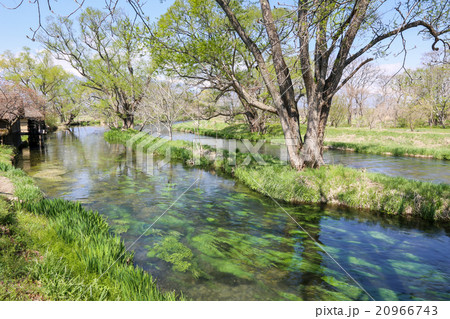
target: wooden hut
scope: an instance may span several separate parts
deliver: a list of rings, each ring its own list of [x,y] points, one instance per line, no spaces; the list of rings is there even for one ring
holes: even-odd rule
[[[41,111],[43,104],[42,99],[38,97],[36,93],[29,89],[18,85],[10,84],[6,82],[0,82],[0,143],[3,144],[13,145],[17,147],[22,143],[21,135],[29,135],[29,145],[38,145],[42,140],[42,136],[46,134],[45,129],[44,115]]]
[[[0,143],[3,144],[12,145],[18,147],[21,143],[20,124],[20,120],[21,114],[20,109],[16,108],[7,107],[0,105]]]
[[[30,146],[38,145],[43,142],[43,138],[46,133],[45,119],[43,114],[39,110],[29,105],[24,107],[24,114],[20,120],[21,131],[21,135],[28,135],[28,141]],[[22,124],[26,124],[24,128],[22,130]]]

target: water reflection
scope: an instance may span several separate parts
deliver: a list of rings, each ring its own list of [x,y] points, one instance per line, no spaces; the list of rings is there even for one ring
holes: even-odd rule
[[[30,152],[29,159],[20,162],[49,196],[82,201],[87,207],[100,211],[108,220],[114,231],[122,236],[128,244],[134,241],[158,220],[135,245],[136,262],[154,275],[163,289],[178,289],[189,298],[200,300],[366,300],[370,299],[316,243],[321,245],[377,300],[399,300],[421,299],[450,300],[450,257],[442,252],[443,247],[450,247],[449,229],[417,220],[412,221],[385,217],[370,213],[310,205],[294,206],[284,204],[282,209],[274,202],[250,190],[236,181],[177,163],[171,163],[161,168],[153,175],[148,175],[126,159],[124,146],[105,143],[102,128],[81,128],[73,134],[61,132],[50,136],[44,152]],[[198,178],[197,183],[177,201],[173,202]],[[301,231],[288,215],[292,216],[308,233]]]

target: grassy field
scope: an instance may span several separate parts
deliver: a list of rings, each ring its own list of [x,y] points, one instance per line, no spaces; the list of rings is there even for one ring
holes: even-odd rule
[[[21,170],[13,167],[10,163],[12,149],[4,147],[0,149],[0,175],[7,177],[14,183],[17,201],[8,201],[0,196],[0,300],[177,300],[183,298],[172,292],[164,293],[159,290],[151,276],[140,268],[133,265],[133,253],[127,252],[123,240],[112,234],[106,221],[96,212],[85,210],[79,203],[60,200],[43,199],[41,192],[34,184],[32,179]]]
[[[299,172],[271,157],[263,156],[267,165],[259,165],[252,159],[249,165],[243,165],[248,154],[236,153],[236,165],[230,165],[229,156],[225,151],[223,158],[216,160],[211,160],[216,154],[215,149],[205,146],[194,157],[200,159],[198,163],[193,162],[194,156],[191,143],[184,141],[169,141],[156,150],[156,154],[164,155],[170,147],[171,158],[180,160],[189,165],[196,165],[231,175],[251,188],[263,194],[278,200],[293,203],[323,203],[340,205],[360,209],[367,209],[388,214],[407,216],[415,216],[430,220],[438,220],[446,222],[450,220],[450,186],[443,184],[438,185],[430,183],[411,180],[399,177],[391,177],[379,174],[362,171],[337,165],[324,166],[319,169],[306,169]],[[105,138],[108,142],[124,144],[138,132],[113,130],[105,133]],[[149,136],[136,140],[135,144],[141,142],[143,138],[149,139],[146,143],[148,148],[159,139]]]
[[[406,129],[382,129],[370,130],[367,128],[340,128],[328,127],[326,131],[326,135],[324,144],[331,148],[350,150],[362,153],[402,156],[419,156],[450,160],[450,129],[433,129],[423,128],[413,132]],[[220,121],[200,121],[198,126],[193,122],[187,122],[176,125],[174,129],[209,136],[224,138],[258,140],[267,140],[283,138],[283,134],[280,124],[268,124],[266,134],[251,133],[246,124],[232,124],[230,125]],[[303,134],[305,129],[303,125],[302,132]]]

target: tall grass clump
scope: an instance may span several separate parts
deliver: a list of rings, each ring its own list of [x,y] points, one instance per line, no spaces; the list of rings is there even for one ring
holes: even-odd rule
[[[0,163],[0,174],[6,177],[11,180],[14,185],[14,193],[17,198],[22,201],[37,201],[43,198],[43,194],[39,189],[34,183],[33,179],[26,174],[23,170],[15,168],[11,163]]]
[[[98,277],[103,276],[109,281],[108,288],[115,293],[106,293],[105,297],[114,296],[120,300],[174,300],[181,299],[172,292],[162,293],[157,287],[152,277],[140,268],[133,265],[133,253],[127,251],[124,243],[119,237],[113,234],[103,217],[97,212],[84,209],[80,203],[57,199],[53,200],[44,199],[30,202],[26,201],[21,203],[21,208],[34,214],[44,216],[49,219],[51,228],[55,231],[56,235],[72,248],[84,270]]]
[[[118,299],[117,291],[113,289],[107,278],[99,281],[95,281],[94,275],[87,272],[77,259],[72,247],[63,243],[56,235],[54,231],[50,226],[48,219],[43,216],[36,216],[25,211],[19,210],[13,205],[0,198],[0,252],[0,282],[0,300],[103,300]]]
[[[0,145],[0,167],[4,166],[5,165],[11,165],[11,162],[14,155],[14,148],[10,146],[6,145]]]

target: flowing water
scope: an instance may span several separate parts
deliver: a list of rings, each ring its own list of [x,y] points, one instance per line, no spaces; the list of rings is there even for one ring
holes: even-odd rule
[[[447,252],[450,245],[450,229],[420,221],[409,221],[398,218],[387,218],[376,214],[328,207],[278,204],[231,179],[198,169],[187,167],[180,163],[171,163],[161,168],[152,175],[145,173],[127,157],[123,146],[106,143],[103,138],[104,128],[78,128],[74,133],[60,132],[49,136],[45,149],[25,152],[18,164],[34,177],[41,188],[48,196],[81,201],[86,207],[97,210],[106,217],[114,232],[120,234],[128,246],[144,234],[132,247],[135,252],[135,262],[153,275],[162,289],[182,291],[188,299],[203,300],[370,300],[369,294],[376,300],[409,300],[413,299],[450,300],[450,257]],[[341,267],[357,281],[352,280]]]

